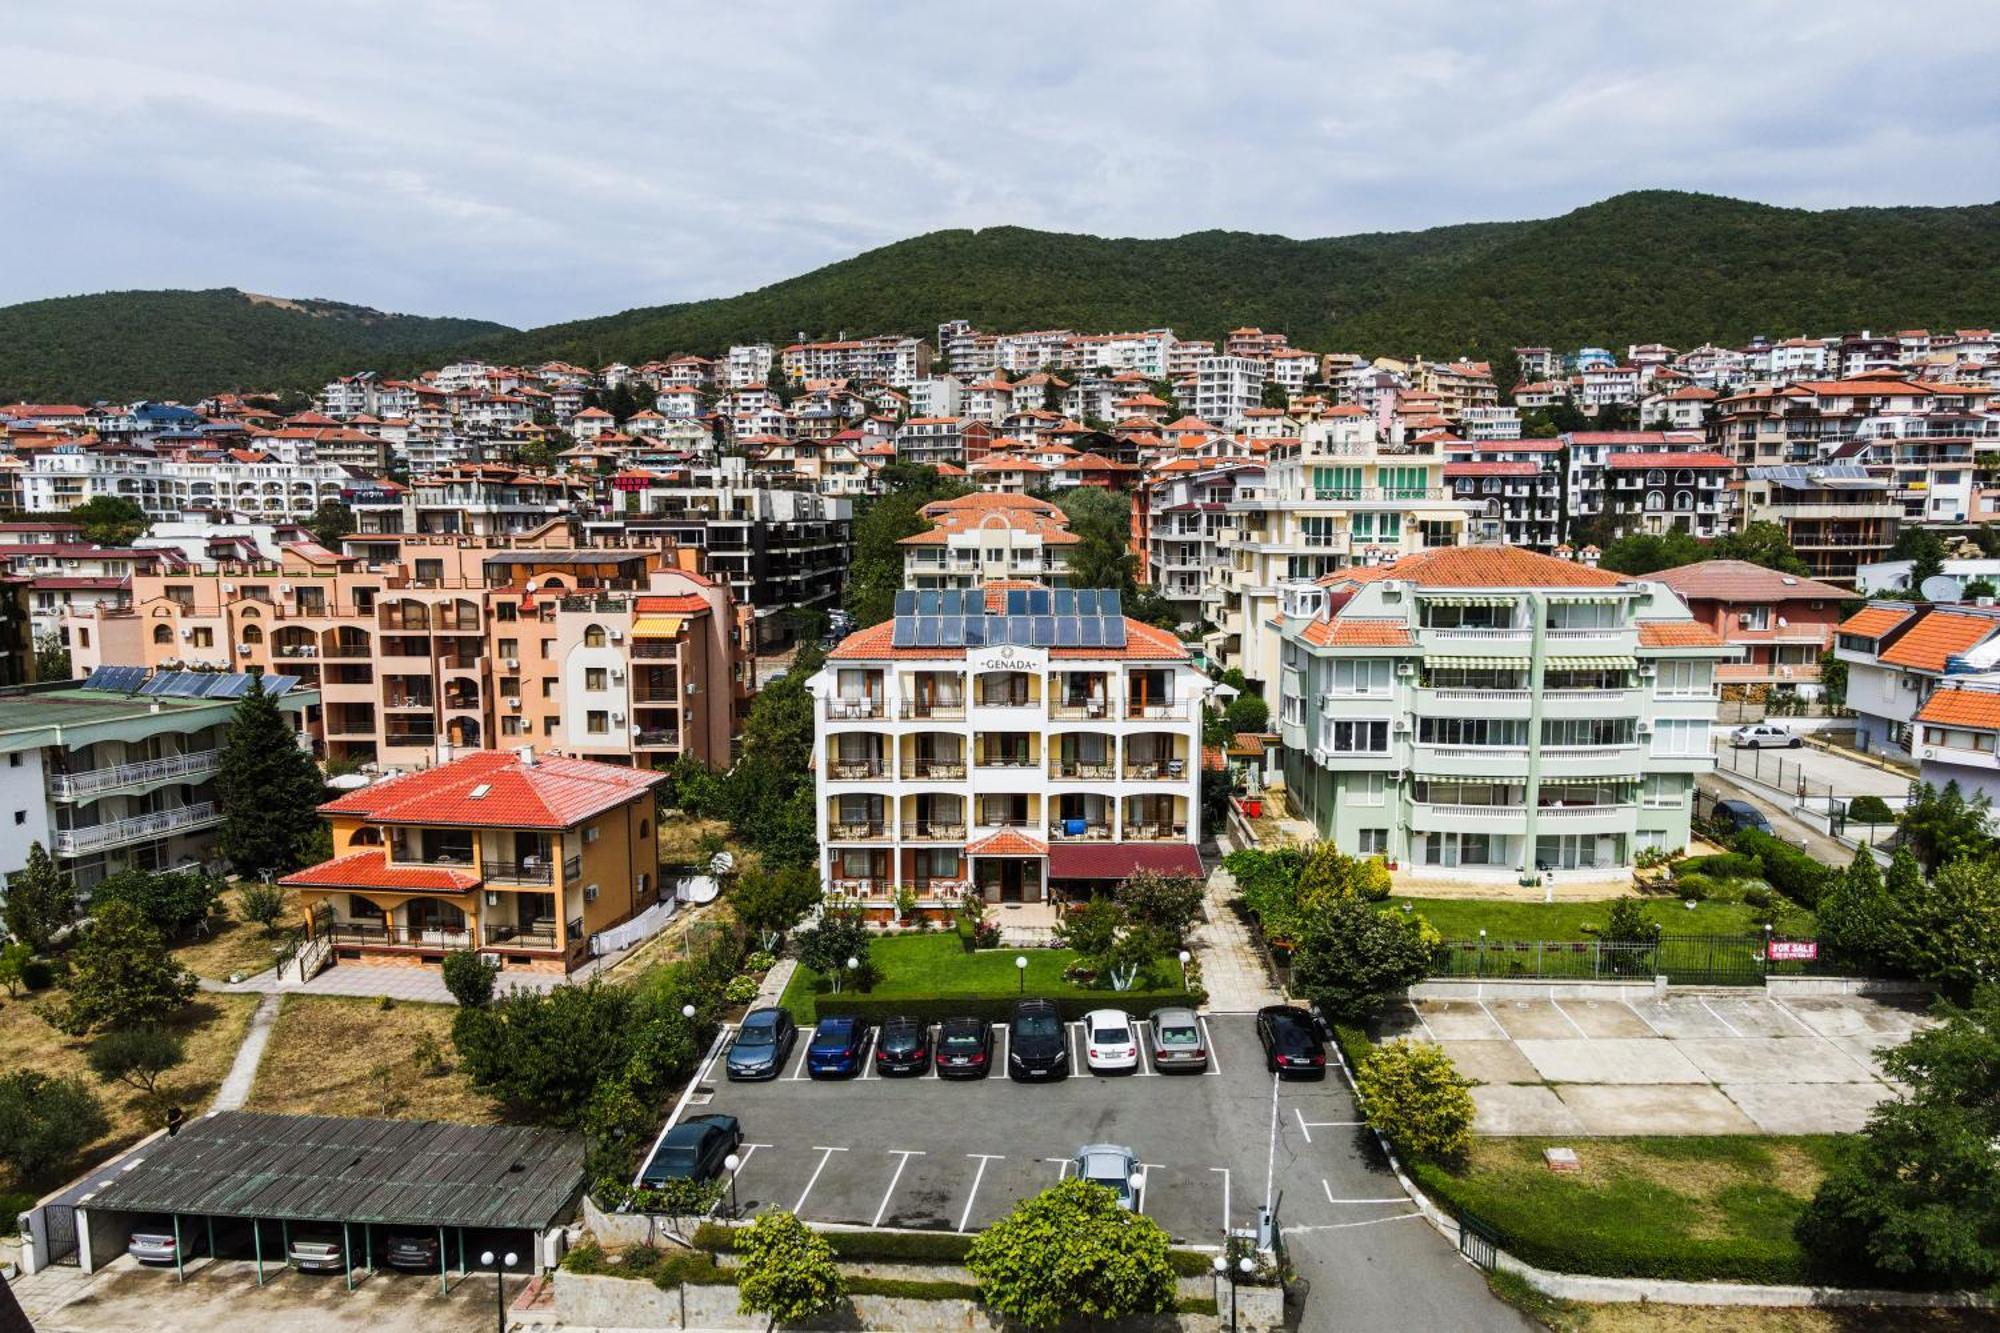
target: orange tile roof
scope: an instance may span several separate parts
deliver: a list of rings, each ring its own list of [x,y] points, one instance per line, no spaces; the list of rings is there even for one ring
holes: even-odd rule
[[[281,885],[295,887],[372,889],[419,892],[460,893],[475,888],[482,882],[480,876],[472,871],[430,866],[388,865],[384,851],[380,848],[352,853],[305,868],[281,879]]]
[[[1301,633],[1306,642],[1318,646],[1357,647],[1407,647],[1412,641],[1408,628],[1400,622],[1386,619],[1335,619],[1329,620],[1315,620]]]
[[[1914,612],[1909,608],[1869,606],[1851,616],[1837,627],[1838,633],[1870,638],[1878,638],[1905,622]]]
[[[1881,662],[1933,672],[1943,672],[1947,657],[1963,652],[1986,639],[2000,626],[2000,622],[1990,618],[1934,612],[1927,615],[1878,657]]]
[[[1917,714],[1917,720],[1964,727],[2000,730],[2000,692],[1977,689],[1947,688],[1935,692]]]
[[[1011,829],[1003,829],[966,845],[965,851],[968,856],[1046,856],[1049,850],[1047,843]]]
[[[1712,629],[1693,621],[1641,621],[1638,626],[1638,643],[1641,648],[1721,647],[1725,643]]]
[[[1124,660],[1131,661],[1185,661],[1190,657],[1186,645],[1172,633],[1126,617],[1127,640],[1124,648],[1098,647],[1058,647],[1047,650],[1052,659]],[[827,655],[831,660],[964,660],[968,650],[963,647],[897,647],[893,645],[893,621],[886,621],[851,634]],[[989,613],[992,609],[991,594],[994,584],[988,584]],[[1017,584],[1013,586],[1041,586],[1034,584]]]
[[[1209,746],[1203,748],[1202,765],[1206,771],[1228,771],[1228,757],[1223,748],[1216,746]]]
[[[357,815],[372,822],[516,828],[564,829],[611,810],[666,780],[667,774],[578,759],[538,757],[531,765],[512,752],[477,752],[440,766],[382,781],[320,806],[327,815]]]
[[[1362,582],[1390,578],[1409,581],[1421,588],[1523,588],[1612,587],[1632,582],[1624,576],[1576,562],[1512,547],[1491,544],[1439,548],[1403,557],[1392,564],[1339,570],[1318,580],[1333,586],[1345,581]]]

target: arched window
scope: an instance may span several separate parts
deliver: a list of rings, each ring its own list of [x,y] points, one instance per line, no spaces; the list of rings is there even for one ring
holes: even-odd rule
[[[1659,491],[1648,491],[1644,498],[1644,508],[1648,511],[1660,511],[1664,509],[1664,497]]]
[[[650,820],[643,818],[639,826],[638,835],[642,841],[646,839],[650,836]]]
[[[153,643],[158,644],[171,644],[173,640],[173,632],[169,625],[163,623],[156,626],[153,632]]]
[[[262,644],[264,637],[264,633],[260,626],[252,624],[243,626],[241,633],[246,644]]]
[[[379,846],[382,842],[382,835],[379,829],[371,827],[366,827],[356,830],[350,841],[351,845]]]
[[[1682,490],[1675,493],[1674,508],[1678,511],[1691,511],[1694,507],[1694,497],[1691,491]]]
[[[1663,469],[1653,469],[1648,472],[1646,478],[1646,486],[1664,486],[1667,482],[1667,475]]]
[[[606,632],[603,626],[594,623],[586,627],[583,638],[584,646],[593,648],[606,646],[607,638]]]
[[[1675,475],[1675,484],[1692,486],[1696,480],[1692,469],[1679,469]]]

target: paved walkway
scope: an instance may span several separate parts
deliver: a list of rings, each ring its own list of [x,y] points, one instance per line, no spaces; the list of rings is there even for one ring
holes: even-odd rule
[[[1199,958],[1211,1013],[1249,1012],[1283,1000],[1246,926],[1231,905],[1238,892],[1233,876],[1218,863],[1206,882],[1205,919],[1193,931],[1193,950]],[[1226,834],[1219,844],[1225,853],[1235,847]]]
[[[244,1106],[251,1091],[262,1056],[267,1046],[279,1011],[280,997],[275,991],[261,997],[253,1013],[249,1029],[235,1056],[230,1070],[217,1092],[211,1106],[212,1110],[236,1110]]]

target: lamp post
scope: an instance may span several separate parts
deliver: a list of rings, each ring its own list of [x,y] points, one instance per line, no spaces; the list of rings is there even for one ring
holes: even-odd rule
[[[859,965],[859,960],[857,956],[850,955],[845,961],[845,969],[851,979],[858,969]]]
[[[1129,1175],[1127,1182],[1133,1194],[1135,1212],[1143,1212],[1143,1191],[1145,1180],[1143,1168],[1137,1168]]]
[[[739,1155],[732,1153],[724,1159],[724,1166],[730,1177],[730,1213],[732,1220],[738,1216],[737,1188],[737,1177],[742,1161]]]
[[[494,1268],[496,1279],[496,1327],[499,1333],[506,1333],[506,1324],[504,1290],[504,1267],[496,1263],[496,1254],[491,1251],[484,1251],[479,1258],[482,1265]],[[519,1257],[513,1252],[506,1252],[502,1258],[502,1263],[506,1267],[510,1267],[517,1263]]]
[[[1017,969],[1018,985],[1018,994],[1025,995],[1025,973],[1028,966],[1028,958],[1023,954],[1016,954],[1015,965]]]
[[[1236,1271],[1225,1255],[1217,1255],[1212,1262],[1218,1288],[1225,1275],[1229,1278],[1231,1296],[1230,1309],[1230,1329],[1235,1333],[1237,1326],[1237,1302],[1236,1298],[1237,1278]]]

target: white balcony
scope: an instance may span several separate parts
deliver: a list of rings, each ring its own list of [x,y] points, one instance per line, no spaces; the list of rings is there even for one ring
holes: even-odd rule
[[[218,766],[218,751],[210,749],[171,756],[69,773],[52,772],[47,776],[50,793],[59,799],[70,800],[85,799],[122,788],[136,786],[162,780],[199,778],[212,774]]]
[[[55,849],[58,855],[75,856],[147,840],[215,823],[220,819],[219,809],[212,801],[123,819],[111,822],[55,831]]]

